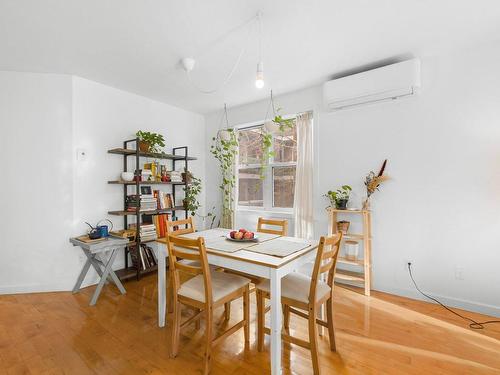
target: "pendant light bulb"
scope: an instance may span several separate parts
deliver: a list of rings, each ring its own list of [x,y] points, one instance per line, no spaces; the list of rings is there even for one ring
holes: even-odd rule
[[[257,68],[256,79],[255,84],[258,89],[260,89],[264,87],[263,65],[263,63],[262,61],[257,64]]]

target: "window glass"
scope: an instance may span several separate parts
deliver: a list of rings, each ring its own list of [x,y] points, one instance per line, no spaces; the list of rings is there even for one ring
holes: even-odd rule
[[[262,127],[257,127],[253,128],[240,130],[238,133],[239,149],[239,165],[257,164],[261,164],[262,154],[262,136],[261,131]]]
[[[263,182],[260,177],[260,168],[240,168],[238,175],[238,205],[242,206],[246,206],[263,207],[264,203],[263,198]]]
[[[296,167],[294,164],[293,166],[273,167],[273,207],[289,208],[293,208],[294,199],[295,179],[295,173]]]
[[[283,132],[279,131],[275,134],[274,139],[274,162],[297,162],[297,135],[296,128],[294,125],[293,128],[285,128]]]

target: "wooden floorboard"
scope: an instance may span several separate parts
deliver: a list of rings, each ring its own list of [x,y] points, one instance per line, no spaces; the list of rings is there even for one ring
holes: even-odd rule
[[[66,292],[0,296],[0,375],[37,374],[83,374],[129,375],[152,374],[200,374],[202,367],[203,323],[200,331],[192,325],[182,330],[179,356],[175,359],[169,359],[169,327],[161,329],[157,327],[156,276],[148,276],[140,281],[126,283],[127,294],[122,296],[110,286],[106,286],[96,306],[91,307],[87,304],[95,287],[87,288],[77,295]],[[492,325],[481,331],[471,331],[463,321],[433,304],[375,292],[369,297],[348,289],[337,287],[335,293],[335,309],[334,314],[338,353],[330,353],[327,336],[320,338],[321,367],[323,374],[500,374],[500,325]],[[256,332],[255,295],[252,295],[250,348],[245,348],[242,330],[220,343],[214,354],[213,374],[269,374],[269,339],[266,337],[266,352],[258,353],[256,347]],[[285,374],[312,374],[309,351],[284,343],[283,361]],[[217,327],[222,330],[226,324],[233,324],[242,317],[242,305],[235,303],[232,309],[232,321],[228,323],[222,320],[222,308],[216,311]],[[307,322],[292,315],[291,322],[291,333],[305,338],[307,334]],[[490,318],[479,314],[466,313],[475,319],[486,320]],[[191,312],[187,309],[183,313],[186,318]]]

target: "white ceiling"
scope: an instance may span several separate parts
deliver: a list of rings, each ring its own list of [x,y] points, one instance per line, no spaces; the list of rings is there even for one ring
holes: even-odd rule
[[[494,0],[269,0],[240,1],[234,0],[0,0],[0,70],[65,73],[77,75],[197,112],[204,113],[221,108],[225,102],[232,106],[261,99],[268,95],[270,87],[277,94],[313,85],[349,70],[413,55],[420,56],[496,40],[500,34],[500,1]],[[192,78],[200,85],[207,88],[215,87],[228,72],[245,40],[244,30],[235,33],[214,47],[213,43],[232,29],[254,16],[259,9],[264,13],[264,69],[266,85],[262,90],[256,89],[254,83],[258,51],[256,39],[252,39],[239,67],[229,84],[219,93],[208,95],[199,93],[191,85],[177,63],[184,56],[197,56],[197,66]]]

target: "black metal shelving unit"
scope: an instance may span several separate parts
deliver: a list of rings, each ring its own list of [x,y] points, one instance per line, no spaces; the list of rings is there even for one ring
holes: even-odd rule
[[[123,185],[123,210],[107,211],[111,215],[123,216],[124,224],[124,229],[128,229],[128,216],[135,216],[136,228],[135,242],[131,242],[125,249],[124,255],[125,259],[125,268],[115,272],[121,280],[127,280],[135,277],[139,280],[142,275],[157,271],[157,266],[151,267],[145,270],[141,270],[129,265],[129,260],[130,246],[136,246],[138,250],[142,242],[140,236],[140,225],[142,221],[142,215],[157,215],[169,213],[176,217],[178,212],[183,211],[186,219],[188,216],[188,211],[182,206],[175,206],[176,197],[179,193],[175,188],[181,185],[184,189],[188,184],[187,178],[182,182],[137,181],[138,179],[130,182],[116,181],[108,181],[108,184]],[[135,194],[140,196],[140,185],[172,185],[172,199],[174,204],[174,208],[149,211],[140,211],[140,205],[133,211],[127,211],[126,204],[126,200],[129,186],[135,186]],[[128,172],[128,161],[129,157],[135,157],[135,171],[141,170],[140,161],[141,157],[156,159],[168,160],[172,161],[172,170],[174,170],[179,163],[184,163],[184,170],[188,172],[188,161],[196,160],[196,158],[188,156],[188,147],[186,146],[173,148],[173,154],[143,152],[139,150],[139,138],[123,141],[123,148],[110,149],[107,153],[123,155],[123,171]],[[136,148],[130,148],[133,144]]]

